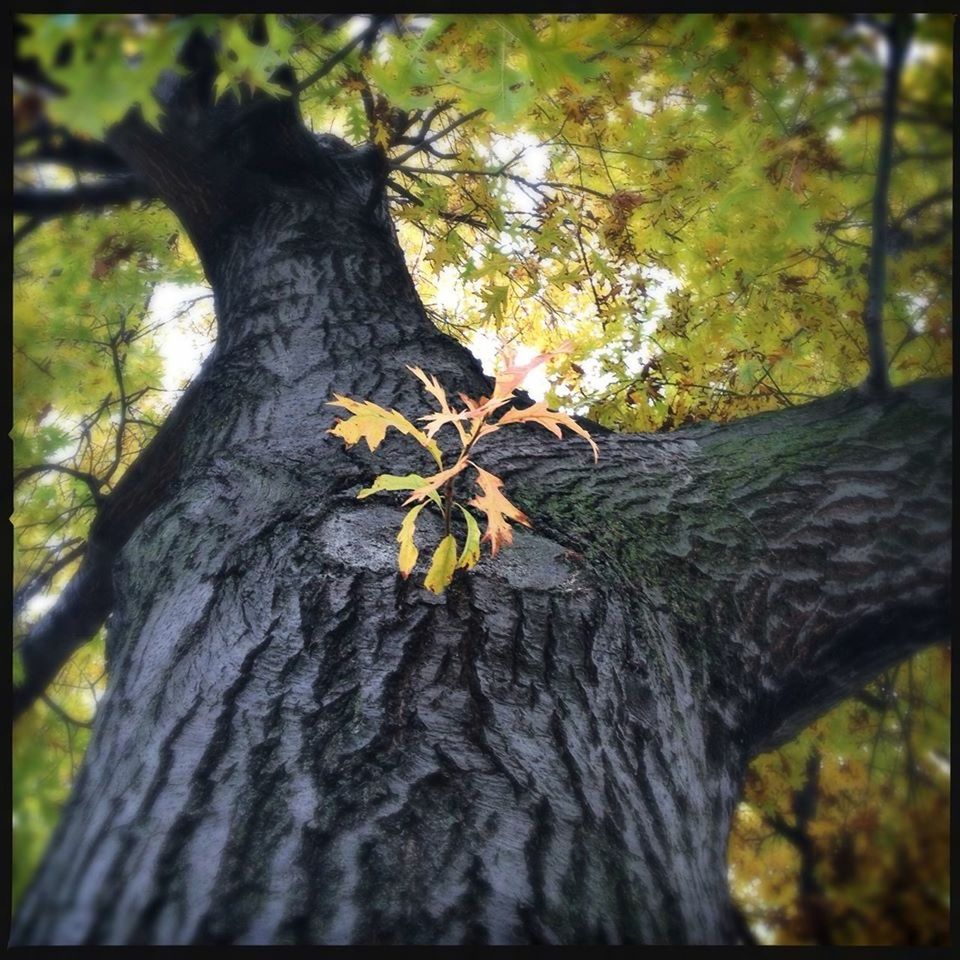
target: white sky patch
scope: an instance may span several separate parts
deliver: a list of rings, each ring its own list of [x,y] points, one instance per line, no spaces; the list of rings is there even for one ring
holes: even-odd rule
[[[907,52],[905,59],[905,64],[910,65],[920,62],[926,62],[932,60],[937,49],[937,45],[927,41],[917,40],[912,40]]]
[[[477,330],[472,336],[468,345],[470,350],[480,361],[485,373],[492,377],[497,371],[496,358],[503,348],[500,340],[491,334]],[[524,390],[535,400],[540,401],[544,399],[550,386],[545,370],[545,365],[541,365],[530,372],[520,386]],[[522,363],[531,359],[541,351],[524,344],[514,339],[509,345],[515,350],[515,362]]]
[[[629,101],[631,105],[637,113],[649,116],[653,115],[656,111],[657,105],[656,101],[645,98],[642,93],[635,91],[629,95]]]
[[[647,287],[648,295],[656,299],[661,299],[669,293],[678,289],[682,285],[680,279],[669,270],[656,266],[643,268],[643,276]]]
[[[211,290],[203,285],[181,285],[169,283],[159,285],[154,289],[149,308],[149,322],[163,322],[157,333],[158,345],[164,361],[164,369],[162,387],[171,403],[187,383],[196,375],[214,343],[213,338],[205,333],[199,321],[204,314],[209,314],[212,309]]]
[[[445,265],[437,277],[434,289],[433,301],[435,306],[452,316],[456,316],[463,306],[463,290],[456,268],[450,265]]]
[[[370,18],[366,15],[358,15],[352,17],[345,23],[344,28],[347,35],[351,40],[358,36],[370,26]]]
[[[508,172],[515,174],[535,183],[545,178],[550,161],[549,148],[540,144],[536,138],[528,134],[517,134],[512,136],[495,136],[492,140],[487,154],[490,158],[491,168],[495,169],[522,153],[519,159],[508,168]],[[533,190],[507,178],[505,178],[505,190],[514,209],[530,215],[534,210],[538,201],[537,195]]]
[[[882,36],[876,28],[868,24],[858,23],[851,28],[854,33],[860,36],[871,46],[880,66],[885,69],[889,61],[890,45],[886,37]],[[907,49],[904,64],[908,65],[928,61],[932,58],[938,46],[927,41],[912,39]],[[923,19],[926,14],[918,14],[917,19]]]
[[[942,754],[935,750],[931,750],[927,752],[927,757],[935,767],[938,772],[949,779],[951,771],[950,759]]]
[[[55,603],[59,595],[59,590],[53,593],[41,593],[37,594],[28,600],[24,608],[25,619],[29,623],[33,623],[45,614]]]

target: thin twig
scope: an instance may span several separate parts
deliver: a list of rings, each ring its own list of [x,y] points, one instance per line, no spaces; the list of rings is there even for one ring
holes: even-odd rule
[[[93,727],[93,721],[85,721],[77,719],[69,714],[46,693],[42,693],[40,699],[60,717],[65,723],[83,728],[90,729]]]
[[[461,116],[446,127],[433,134],[411,148],[392,161],[391,165],[395,167],[424,149],[437,140],[447,135],[463,124],[485,112],[485,108],[478,108],[469,113]]]

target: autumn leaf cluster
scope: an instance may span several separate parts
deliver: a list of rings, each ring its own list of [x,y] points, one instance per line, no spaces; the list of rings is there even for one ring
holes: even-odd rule
[[[529,518],[502,493],[503,480],[479,466],[470,456],[477,442],[512,424],[535,423],[562,439],[562,426],[589,442],[596,462],[600,452],[589,433],[565,413],[549,410],[543,401],[524,408],[511,406],[494,421],[489,418],[516,399],[516,390],[531,370],[571,349],[573,344],[563,344],[555,351],[539,354],[524,363],[515,362],[512,353],[504,352],[491,395],[474,399],[460,392],[461,409],[454,408],[437,378],[416,367],[407,367],[439,405],[439,411],[419,418],[427,426],[421,431],[397,410],[386,410],[369,400],[359,401],[335,394],[329,405],[345,409],[351,416],[340,420],[329,432],[351,446],[363,439],[372,453],[379,447],[391,427],[412,438],[431,454],[438,471],[430,476],[382,474],[356,495],[360,500],[382,491],[411,491],[402,504],[410,507],[396,536],[400,546],[397,561],[400,576],[407,578],[415,567],[420,552],[415,542],[416,522],[421,511],[431,502],[441,513],[445,533],[435,549],[423,586],[438,595],[446,589],[458,569],[469,570],[481,560],[481,542],[489,542],[491,557],[513,541],[512,522],[530,527]],[[461,446],[453,465],[445,466],[441,449],[434,438],[445,425],[455,429]],[[464,505],[455,499],[455,481],[472,470],[478,493]],[[458,508],[466,527],[462,551],[452,528],[452,507]],[[482,536],[476,519],[467,507],[472,507],[486,518],[486,529]]]

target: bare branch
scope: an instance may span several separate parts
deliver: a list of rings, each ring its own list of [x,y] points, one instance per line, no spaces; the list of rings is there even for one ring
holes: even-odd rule
[[[72,716],[68,713],[48,695],[45,693],[41,695],[41,700],[61,718],[66,723],[76,726],[89,729],[93,728],[93,720],[88,721],[80,720]]]
[[[48,128],[44,126],[24,137],[23,143],[39,140],[38,144],[32,152],[15,157],[14,164],[21,165],[34,163],[53,163],[65,165],[74,169],[107,174],[129,173],[129,168],[115,153],[102,143],[78,139],[62,128]]]
[[[104,482],[91,474],[65,465],[44,463],[30,466],[23,469],[14,476],[14,487],[18,486],[21,482],[29,477],[48,472],[58,472],[75,478],[85,483],[90,490],[95,502],[99,504],[103,499],[100,490]]]
[[[371,42],[383,23],[388,17],[378,16],[373,18],[371,24],[342,48],[325,61],[320,67],[295,86],[292,91],[294,95],[300,94],[307,88],[328,74],[352,52],[358,45]]]
[[[868,344],[870,369],[864,385],[877,397],[886,397],[890,390],[888,364],[883,339],[882,324],[886,277],[888,198],[894,130],[897,119],[897,99],[902,67],[914,27],[912,14],[894,14],[889,33],[889,53],[884,82],[882,125],[877,172],[877,179],[873,200],[872,233],[868,279],[868,293],[863,318]]]
[[[461,116],[444,128],[427,137],[421,142],[399,156],[393,159],[391,165],[397,167],[405,161],[424,149],[437,140],[447,135],[463,124],[485,112],[485,108],[478,108],[469,113]]]
[[[399,137],[396,142],[409,145],[416,145],[424,143],[428,134],[431,123],[440,113],[452,106],[454,101],[450,100],[442,100],[429,110],[427,114],[422,119],[420,128],[416,135]]]
[[[953,195],[952,190],[944,189],[926,197],[909,207],[906,211],[893,221],[897,227],[907,221],[914,219],[921,213],[928,208],[937,204],[950,201]]]
[[[114,458],[104,477],[106,482],[112,477],[122,462],[123,443],[128,411],[130,400],[126,393],[123,372],[123,362],[119,354],[120,344],[124,342],[126,331],[125,327],[126,315],[121,312],[120,317],[119,328],[116,334],[111,336],[108,344],[115,378],[118,387],[120,408],[119,421],[115,437],[115,445]]]
[[[423,206],[423,201],[415,195],[402,186],[396,183],[392,180],[388,179],[386,182],[386,186],[408,201],[416,206]]]
[[[605,200],[609,199],[607,194],[584,185],[545,181],[534,182],[516,174],[512,174],[506,171],[506,167],[519,158],[515,157],[503,167],[493,170],[472,169],[452,170],[435,169],[426,167],[410,167],[401,165],[398,161],[393,161],[393,167],[401,172],[412,175],[430,175],[450,177],[455,177],[464,175],[496,177],[502,176],[541,194],[543,187],[565,191],[573,191],[591,195]]]

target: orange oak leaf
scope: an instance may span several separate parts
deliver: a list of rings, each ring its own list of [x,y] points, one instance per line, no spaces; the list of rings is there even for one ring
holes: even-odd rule
[[[574,347],[573,342],[568,340],[561,344],[554,350],[539,354],[522,364],[514,363],[512,351],[505,350],[503,354],[505,365],[504,369],[496,376],[495,386],[492,399],[508,398],[520,385],[531,371],[537,367],[562,354],[571,352]]]
[[[598,459],[599,453],[596,443],[587,431],[566,414],[549,410],[544,402],[540,401],[529,407],[522,409],[512,408],[505,412],[496,423],[497,428],[513,423],[526,422],[538,423],[559,438],[563,436],[560,426],[563,426],[587,440],[592,449],[595,463]]]
[[[453,466],[430,477],[426,478],[426,482],[421,486],[413,490],[409,497],[404,501],[404,505],[420,501],[436,491],[446,482],[463,471],[469,461],[459,460]]]
[[[505,497],[501,492],[503,482],[496,476],[484,470],[471,461],[470,462],[477,472],[476,481],[483,494],[467,503],[484,512],[487,518],[487,530],[482,539],[490,543],[492,556],[496,555],[500,547],[512,543],[512,529],[507,521],[512,520],[530,527],[531,523],[525,514]]]
[[[558,356],[573,351],[574,343],[568,339],[553,350],[536,355],[524,363],[514,363],[513,359],[514,353],[510,350],[505,350],[502,354],[505,364],[504,368],[496,375],[494,389],[491,398],[481,398],[480,404],[468,403],[469,410],[463,416],[470,419],[477,419],[488,416],[513,398],[514,392],[522,383],[532,370]],[[461,395],[462,400],[468,399]]]

